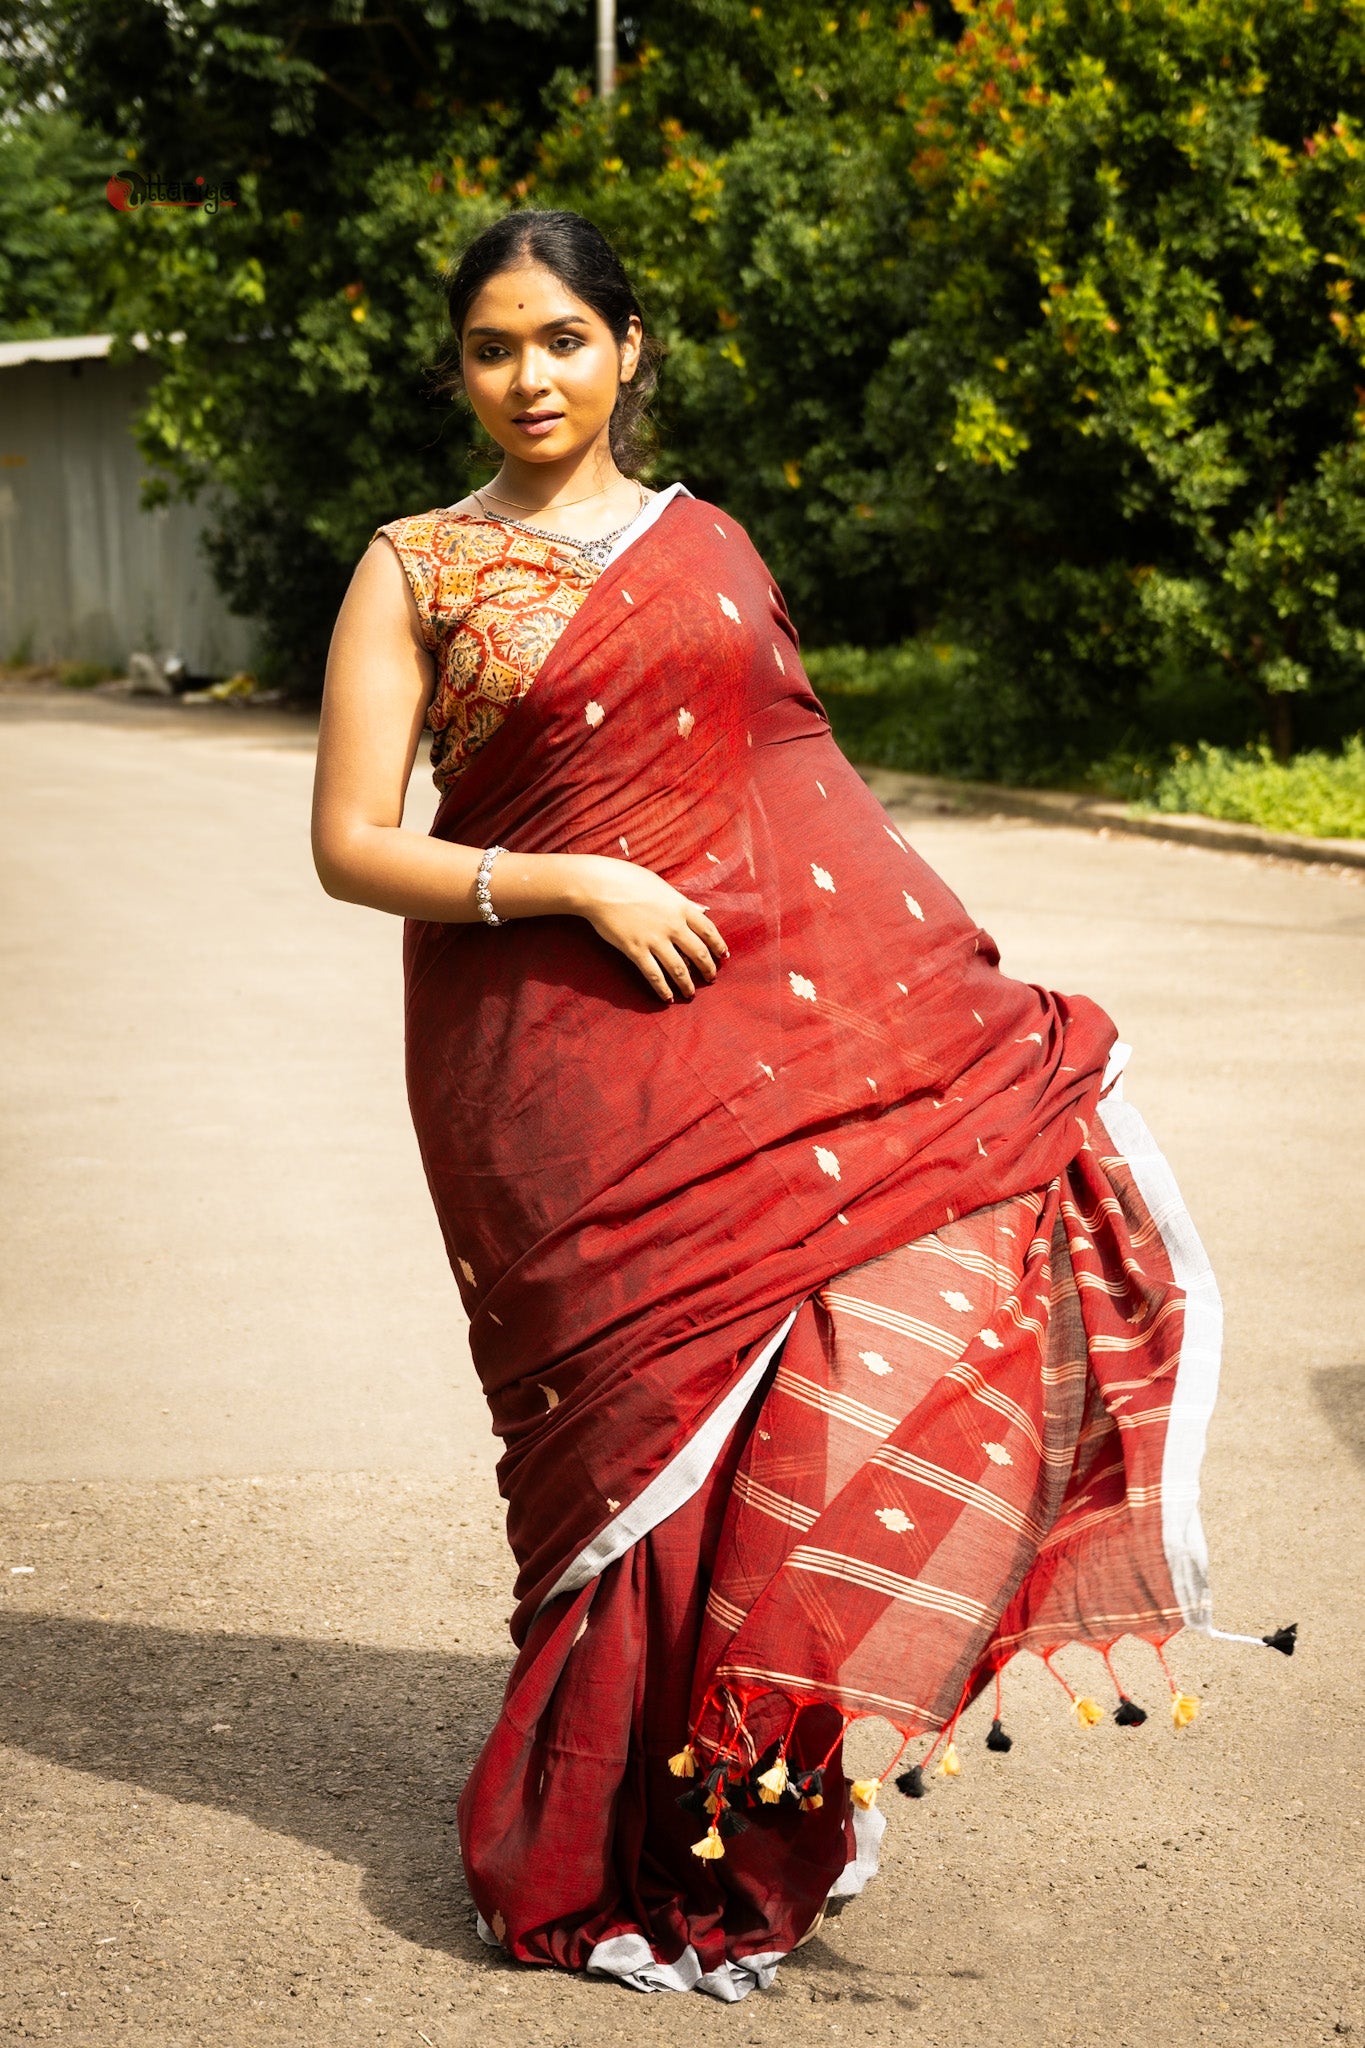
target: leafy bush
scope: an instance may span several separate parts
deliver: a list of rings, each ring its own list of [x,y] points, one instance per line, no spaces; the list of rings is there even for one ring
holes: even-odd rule
[[[1289,763],[1280,763],[1265,745],[1239,752],[1206,746],[1179,750],[1174,761],[1156,781],[1150,807],[1166,813],[1193,813],[1316,837],[1365,838],[1365,735],[1354,735],[1337,756],[1319,751],[1302,752]]]
[[[991,691],[981,663],[971,650],[922,639],[883,649],[840,646],[805,651],[806,670],[829,715],[836,740],[852,761],[910,772],[978,779],[1018,780],[1020,766],[998,744],[989,714]]]

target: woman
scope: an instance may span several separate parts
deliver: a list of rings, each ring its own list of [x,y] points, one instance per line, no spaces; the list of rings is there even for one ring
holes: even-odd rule
[[[957,1716],[994,1676],[999,1750],[998,1670],[1018,1650],[1171,1634],[1209,1621],[1196,1477],[1219,1364],[1219,1298],[1164,1163],[1116,1086],[1125,1051],[1099,1009],[1003,977],[993,943],[909,847],[835,748],[780,597],[740,527],[678,486],[653,495],[631,477],[632,435],[653,371],[637,300],[603,237],[577,215],[522,211],[477,238],[448,287],[463,392],[504,458],[495,480],[458,504],[380,527],[344,599],[328,666],[315,809],[316,866],[329,893],[404,916],[411,1110],[497,1434],[519,1599],[506,1704],[460,1802],[461,1846],[482,1935],[522,1959],[739,1999],[875,1869],[881,1777],[847,1784],[839,1759],[846,1722],[879,1714],[903,1737],[897,1783],[918,1797],[926,1762],[955,1772]],[[403,795],[424,724],[443,798],[430,838],[400,832]]]

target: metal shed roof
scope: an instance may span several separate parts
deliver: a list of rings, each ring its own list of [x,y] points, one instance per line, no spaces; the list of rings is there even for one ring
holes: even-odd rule
[[[24,341],[0,342],[0,369],[15,367],[28,362],[57,362],[108,357],[115,337],[105,334],[35,339]],[[146,334],[138,332],[131,337],[133,346],[145,351],[150,345]],[[183,342],[184,332],[177,332],[165,337],[172,343]]]
[[[109,335],[91,335],[6,342],[0,343],[0,369],[14,367],[29,361],[55,362],[108,356],[114,338]]]

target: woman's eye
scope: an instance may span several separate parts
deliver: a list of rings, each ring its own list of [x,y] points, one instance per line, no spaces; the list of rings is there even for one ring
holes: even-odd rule
[[[486,363],[492,362],[505,355],[506,351],[496,344],[486,344],[477,351],[477,360]]]
[[[583,345],[581,337],[570,335],[564,335],[556,338],[554,346],[562,352],[568,352],[575,351]]]

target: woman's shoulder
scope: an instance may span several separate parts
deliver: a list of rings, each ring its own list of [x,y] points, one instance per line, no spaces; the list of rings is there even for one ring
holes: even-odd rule
[[[464,543],[472,531],[486,524],[468,499],[457,504],[401,516],[377,526],[371,539],[382,536],[388,539],[402,552],[439,552]]]

